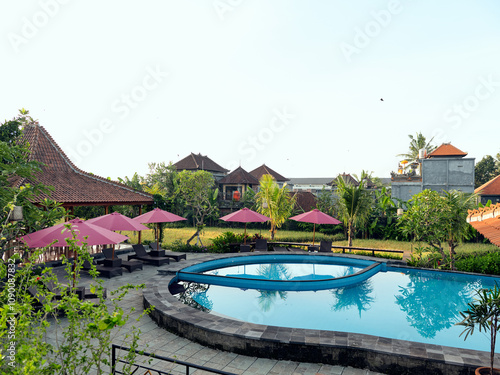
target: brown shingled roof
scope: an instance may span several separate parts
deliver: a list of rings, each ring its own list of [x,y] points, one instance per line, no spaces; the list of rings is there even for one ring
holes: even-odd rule
[[[477,230],[484,236],[490,240],[490,242],[499,247],[500,247],[500,202],[489,207],[479,208],[475,210],[469,210],[469,214],[467,218],[467,222]]]
[[[192,153],[191,154],[179,161],[173,164],[177,170],[205,170],[211,172],[215,172],[226,173],[230,171],[222,167],[206,156],[200,154],[196,154]]]
[[[455,157],[459,156],[460,157],[465,157],[467,154],[449,143],[444,143],[438,147],[432,152],[428,154],[427,158],[440,157],[451,157],[449,156]]]
[[[281,182],[285,182],[290,180],[286,178],[264,164],[250,172],[249,173],[260,181],[261,177],[265,174],[268,174],[272,176],[276,181]]]
[[[259,185],[259,180],[246,171],[240,166],[232,172],[223,178],[217,183],[221,184],[242,184]]]
[[[33,203],[39,202],[46,198],[60,202],[65,206],[94,205],[128,205],[153,204],[152,195],[134,189],[126,185],[82,171],[73,164],[45,129],[41,125],[35,125],[27,125],[24,130],[23,138],[29,143],[30,155],[30,160],[35,160],[44,164],[41,173],[36,174],[34,180],[18,178],[12,182],[13,186],[20,186],[35,182],[54,187],[53,191],[48,194],[40,194]]]
[[[481,195],[500,195],[500,175],[499,175],[474,190],[475,193]]]

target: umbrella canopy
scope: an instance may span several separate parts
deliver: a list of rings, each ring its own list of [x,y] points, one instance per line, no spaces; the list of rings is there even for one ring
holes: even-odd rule
[[[128,237],[111,231],[96,225],[88,223],[80,219],[76,218],[67,222],[56,225],[21,237],[20,240],[24,241],[29,248],[44,247],[56,240],[58,241],[50,246],[59,247],[64,247],[69,246],[65,239],[72,238],[72,234],[65,225],[71,225],[71,229],[76,232],[77,245],[81,246],[84,242],[89,246],[109,244],[115,244],[128,239]]]
[[[105,215],[90,219],[85,222],[93,224],[112,231],[119,230],[138,231],[145,230],[149,229],[149,228],[128,217],[117,212],[113,212],[113,213]],[[112,258],[115,259],[115,247],[113,243],[112,252]]]
[[[157,233],[159,230],[159,223],[164,222],[174,222],[178,221],[187,220],[187,219],[169,212],[158,208],[153,209],[153,210],[132,219],[140,223],[157,223]],[[158,236],[155,232],[156,237],[157,249],[159,249]]]
[[[247,208],[244,208],[240,210],[224,216],[219,219],[230,222],[241,222],[245,223],[244,242],[246,245],[246,223],[251,222],[262,222],[269,221],[270,218]]]
[[[247,208],[244,208],[240,210],[224,216],[219,219],[230,222],[245,222],[243,223],[252,222],[264,222],[270,220],[270,218]]]
[[[128,217],[117,212],[112,213],[87,220],[86,222],[92,224],[97,225],[101,227],[112,231],[119,230],[132,231],[136,231],[147,230],[148,228],[135,220]]]
[[[322,212],[317,209],[314,209],[310,211],[290,218],[290,219],[295,221],[312,223],[314,224],[313,231],[313,244],[314,246],[315,234],[315,224],[331,224],[335,225],[337,224],[341,224],[341,222],[335,218]]]
[[[153,209],[153,210],[132,219],[140,223],[153,223],[170,222],[174,222],[183,220],[187,220],[187,219],[169,212],[162,210],[158,208]]]

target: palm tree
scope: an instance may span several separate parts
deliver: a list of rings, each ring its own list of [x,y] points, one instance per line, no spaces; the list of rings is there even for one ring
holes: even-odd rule
[[[408,153],[404,154],[399,154],[396,156],[400,156],[411,161],[417,160],[419,155],[419,149],[425,149],[428,154],[435,150],[436,146],[430,144],[434,138],[433,136],[427,143],[425,138],[421,132],[417,132],[415,137],[412,135],[408,135],[411,141],[410,142],[409,149]]]
[[[369,177],[367,173],[363,171],[359,180],[361,183],[357,186],[343,178],[342,176],[338,176],[336,180],[339,214],[348,232],[348,246],[352,247],[352,239],[356,228],[363,227],[367,222],[373,207],[373,196],[367,191],[363,182]]]
[[[290,196],[286,183],[280,189],[277,183],[271,175],[266,174],[261,177],[260,182],[259,191],[255,196],[258,212],[269,217],[271,226],[271,240],[273,240],[276,231],[288,218],[292,213],[295,202],[295,196]]]

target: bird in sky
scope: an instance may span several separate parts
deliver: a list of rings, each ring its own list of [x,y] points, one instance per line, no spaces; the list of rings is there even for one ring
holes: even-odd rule
[[[382,98],[380,98],[380,101],[384,101],[384,99]]]

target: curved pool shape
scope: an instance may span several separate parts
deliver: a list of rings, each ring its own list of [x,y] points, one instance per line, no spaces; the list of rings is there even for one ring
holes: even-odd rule
[[[479,333],[469,336],[466,342],[460,335],[464,327],[454,325],[460,320],[459,312],[464,311],[475,296],[475,291],[482,288],[490,288],[500,281],[497,277],[482,276],[460,273],[393,267],[372,261],[330,256],[290,255],[280,254],[222,259],[199,264],[180,271],[170,284],[186,280],[187,289],[180,299],[192,306],[198,306],[201,310],[251,323],[284,327],[358,333],[401,340],[468,349],[489,351],[488,339]],[[304,281],[292,280],[263,280],[253,276],[225,276],[203,273],[230,266],[263,263],[271,264],[288,263],[294,264],[307,263],[342,265],[363,268],[351,275],[320,280],[308,279]]]
[[[308,255],[292,254],[265,254],[248,257],[237,257],[214,260],[191,266],[179,271],[172,282],[190,282],[247,289],[290,291],[312,291],[343,287],[359,283],[381,271],[386,272],[386,264],[367,260],[317,255],[313,257]],[[283,272],[279,272],[273,277],[269,272],[265,273],[255,271],[255,265],[279,265],[288,270],[287,264],[301,265],[307,269],[313,270],[309,273],[297,273],[293,275],[287,275]],[[322,267],[319,274],[315,272],[314,265],[328,266]],[[247,272],[244,265],[254,266],[251,272]],[[238,270],[239,266],[243,266],[243,271]],[[334,276],[340,272],[341,276]]]

